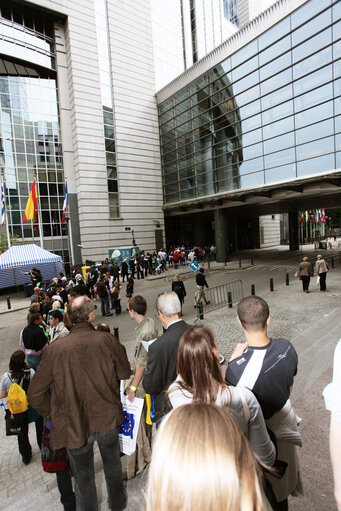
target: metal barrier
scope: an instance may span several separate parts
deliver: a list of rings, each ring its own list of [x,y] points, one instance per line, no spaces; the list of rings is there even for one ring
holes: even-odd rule
[[[197,314],[197,318],[203,319],[203,314],[213,311],[222,307],[229,306],[231,307],[233,303],[239,302],[243,297],[243,285],[241,279],[206,289],[202,291],[198,290],[195,294],[195,299]]]

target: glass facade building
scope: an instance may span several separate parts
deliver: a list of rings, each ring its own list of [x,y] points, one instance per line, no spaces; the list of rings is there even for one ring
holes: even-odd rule
[[[54,36],[53,22],[44,16],[34,17],[31,10],[23,8],[18,11],[9,3],[0,2],[0,38],[2,55],[0,59],[0,163],[4,178],[8,221],[10,233],[26,240],[40,237],[39,228],[32,222],[21,223],[34,177],[37,183],[42,236],[50,241],[49,247],[67,258],[66,224],[61,225],[61,218],[64,196],[64,181],[62,149],[58,107],[58,94],[55,67]],[[58,237],[58,244],[54,241]]]
[[[262,34],[255,38],[191,83],[159,104],[160,137],[161,141],[164,201],[166,205],[192,199],[300,179],[341,168],[340,106],[341,72],[341,3],[330,0],[311,0]]]

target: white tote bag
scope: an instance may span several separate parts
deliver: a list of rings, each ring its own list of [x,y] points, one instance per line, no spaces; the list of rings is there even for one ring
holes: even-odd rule
[[[130,455],[134,453],[136,449],[136,444],[138,431],[143,407],[144,403],[144,399],[135,397],[134,401],[130,402],[124,392],[124,382],[121,380],[121,399],[123,410],[124,421],[119,428],[119,439],[121,452],[127,455]]]

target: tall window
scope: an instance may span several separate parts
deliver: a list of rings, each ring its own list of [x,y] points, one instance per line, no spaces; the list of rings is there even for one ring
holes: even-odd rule
[[[239,26],[238,16],[237,1],[238,0],[223,0],[224,10],[224,16],[233,23],[237,26]]]
[[[99,61],[101,96],[102,100],[104,131],[105,145],[109,207],[109,218],[114,219],[119,218],[119,203],[118,186],[116,162],[114,124],[111,76],[110,68],[109,43],[106,4],[106,0],[96,0],[95,4],[97,36],[98,51],[101,56]]]

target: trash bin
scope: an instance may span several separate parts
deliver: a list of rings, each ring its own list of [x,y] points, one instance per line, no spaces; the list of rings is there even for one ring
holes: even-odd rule
[[[327,249],[327,241],[320,241],[319,244],[319,249]]]
[[[32,283],[27,283],[23,285],[24,289],[24,293],[25,297],[31,297],[33,295],[33,291],[34,292]]]

